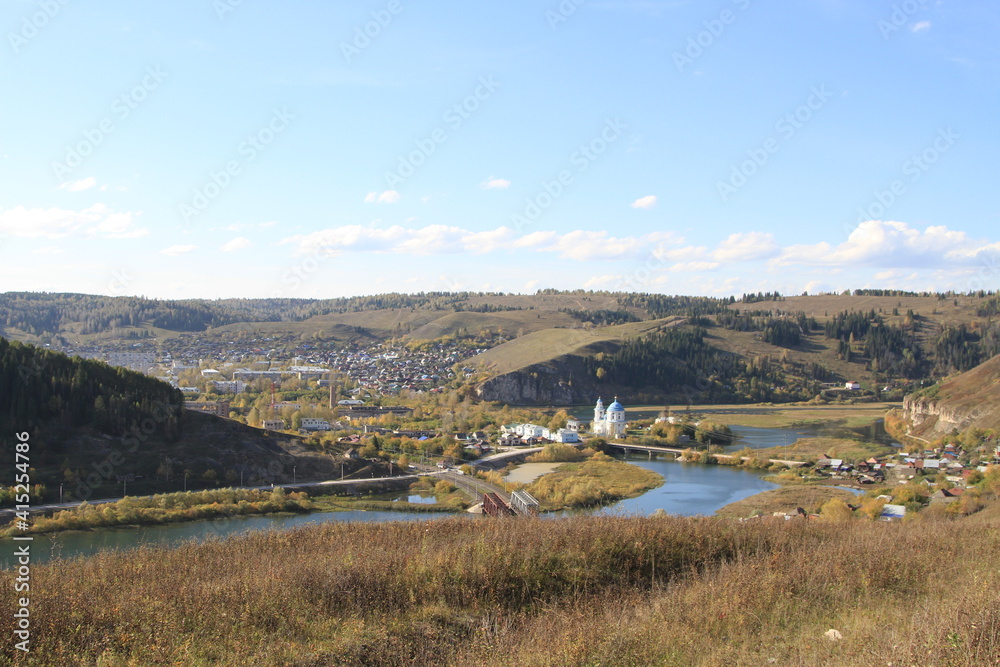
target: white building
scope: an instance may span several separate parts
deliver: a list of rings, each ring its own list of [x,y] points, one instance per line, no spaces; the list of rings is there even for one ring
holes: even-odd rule
[[[567,428],[562,428],[557,430],[552,430],[546,429],[543,433],[543,437],[554,442],[561,443],[573,443],[580,442],[578,432]]]
[[[625,418],[625,409],[618,401],[616,397],[614,402],[605,410],[601,399],[599,397],[594,410],[594,419],[592,425],[592,430],[594,434],[610,437],[622,437],[625,433],[627,425]]]
[[[845,383],[845,389],[855,391],[860,390],[861,386],[859,382],[855,381],[849,381]]]
[[[532,424],[520,424],[515,427],[514,432],[523,439],[534,437],[535,438],[542,438],[547,429],[541,426]]]
[[[331,430],[329,422],[319,418],[302,418],[300,426],[301,430],[323,431],[327,431]]]
[[[221,380],[223,381],[214,381],[212,383],[217,391],[224,393],[240,393],[245,391],[247,385],[245,382],[237,380],[229,381]]]
[[[286,428],[284,420],[280,419],[274,419],[272,420],[264,420],[262,425],[264,429],[273,430],[282,430]]]

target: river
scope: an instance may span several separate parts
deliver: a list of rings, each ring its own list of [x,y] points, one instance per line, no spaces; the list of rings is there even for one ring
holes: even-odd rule
[[[264,515],[130,528],[112,528],[34,536],[31,548],[31,564],[41,564],[55,557],[68,558],[91,555],[101,551],[132,548],[142,545],[176,545],[185,541],[239,534],[253,530],[282,529],[331,521],[424,521],[457,516],[453,513],[439,513],[371,511],[346,511],[297,515]],[[734,467],[682,463],[665,459],[650,460],[641,455],[627,458],[629,462],[664,476],[665,484],[640,496],[587,512],[605,515],[622,514],[648,515],[659,509],[681,516],[711,515],[726,504],[778,487],[750,472]],[[763,429],[748,427],[732,427],[740,437],[734,448],[785,445],[810,434],[808,429]],[[15,541],[0,539],[0,568],[10,568],[14,563]],[[398,499],[427,504],[433,500],[413,495],[401,495]]]
[[[593,512],[601,515],[628,514],[648,515],[661,508],[669,514],[686,516],[711,515],[726,505],[759,493],[779,487],[753,473],[736,467],[681,462],[659,459],[648,460],[643,456],[631,456],[626,459],[633,464],[660,474],[665,480],[663,485],[635,498],[626,499]]]

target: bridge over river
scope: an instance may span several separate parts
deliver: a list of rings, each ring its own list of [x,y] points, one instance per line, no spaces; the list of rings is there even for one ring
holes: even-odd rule
[[[642,452],[662,454],[670,454],[680,458],[684,456],[685,449],[677,448],[654,446],[637,445],[628,443],[612,442],[608,442],[607,446],[623,450],[627,453],[632,452]],[[785,465],[789,467],[799,467],[806,464],[802,461],[775,459],[767,459],[772,464],[776,463]],[[711,454],[713,458],[731,460],[737,458],[735,455],[725,454]],[[741,461],[751,460],[752,457],[744,456],[739,457]]]

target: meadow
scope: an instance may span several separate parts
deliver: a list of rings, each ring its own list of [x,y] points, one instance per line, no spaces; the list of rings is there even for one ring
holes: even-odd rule
[[[969,523],[961,519],[889,524],[866,521],[753,521],[668,517],[631,518],[578,516],[565,519],[449,519],[412,523],[331,523],[283,532],[260,532],[171,549],[149,548],[33,567],[31,572],[32,652],[17,656],[16,664],[41,666],[258,665],[762,665],[988,665],[1000,662],[1000,575],[995,560],[1000,544],[996,521]],[[11,637],[14,620],[13,572],[0,574],[0,632]],[[2,660],[14,662],[12,642],[4,643]]]

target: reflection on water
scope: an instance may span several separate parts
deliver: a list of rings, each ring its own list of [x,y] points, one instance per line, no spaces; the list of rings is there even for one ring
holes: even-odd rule
[[[431,495],[428,496],[416,494],[411,494],[409,495],[405,495],[399,496],[393,499],[396,502],[407,502],[415,504],[436,504],[437,500],[435,496]]]
[[[32,564],[41,564],[55,557],[69,558],[90,555],[105,550],[134,548],[141,545],[176,545],[186,541],[239,534],[254,530],[283,529],[332,521],[424,521],[457,516],[450,513],[363,511],[349,511],[298,515],[254,516],[124,529],[107,529],[36,536],[31,544]],[[651,514],[659,508],[676,515],[711,515],[725,505],[777,487],[746,470],[724,466],[679,463],[671,460],[649,460],[642,455],[629,458],[629,462],[660,474],[665,480],[664,485],[641,496],[590,512],[601,514]],[[747,445],[757,448],[786,444],[815,433],[804,428],[795,431],[733,426],[741,440],[732,448],[739,449]],[[14,561],[14,541],[0,539],[0,568],[10,568]],[[437,499],[416,494],[391,495],[385,499],[432,505]]]
[[[254,516],[130,528],[111,528],[88,531],[67,532],[48,535],[36,535],[30,544],[31,564],[40,564],[57,557],[70,558],[116,549],[129,549],[144,545],[157,546],[175,546],[187,541],[235,535],[257,530],[284,529],[333,521],[423,521],[456,516],[450,513],[422,512],[346,511],[325,513]],[[26,542],[15,543],[11,540],[0,540],[0,567],[6,569],[12,567],[16,560],[13,555],[16,543],[19,547]]]
[[[811,427],[802,427],[790,429],[766,428],[732,425],[730,427],[735,437],[733,445],[725,447],[726,451],[737,451],[747,447],[754,449],[759,449],[777,446],[787,446],[792,444],[800,438],[816,437],[819,433],[819,429]]]
[[[754,473],[739,468],[662,460],[648,460],[644,457],[629,457],[628,462],[659,474],[666,480],[663,485],[636,498],[624,500],[592,512],[603,515],[614,514],[634,514],[649,515],[661,508],[670,514],[686,516],[711,515],[726,505],[767,490],[778,488],[778,485],[765,481]]]

